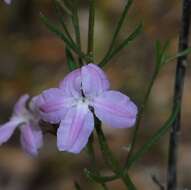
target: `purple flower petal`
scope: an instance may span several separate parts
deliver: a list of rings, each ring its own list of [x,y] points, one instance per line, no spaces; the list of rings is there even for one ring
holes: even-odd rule
[[[81,71],[82,83],[82,87],[83,91],[86,96],[93,96],[98,95],[102,92],[108,90],[110,85],[106,75],[105,74],[97,65],[93,64],[89,64],[87,65],[82,67]]]
[[[0,145],[4,143],[9,140],[9,139],[12,135],[17,126],[19,125],[21,121],[19,120],[18,120],[14,119],[16,120],[11,120],[3,125],[0,126]]]
[[[20,115],[23,111],[24,113],[24,111],[26,108],[26,103],[29,98],[29,96],[30,95],[26,94],[22,96],[21,96],[17,102],[14,107],[14,115]]]
[[[55,88],[53,88],[42,92],[42,94],[37,97],[35,101],[37,106],[38,108],[39,106],[40,114],[45,121],[52,123],[58,123],[64,117],[66,112],[68,109],[72,104],[74,100],[72,97],[66,97],[64,93],[61,89]]]
[[[35,127],[27,124],[20,127],[21,132],[20,141],[21,139],[21,144],[25,152],[26,152],[31,155],[37,155],[38,153],[38,149],[42,146],[43,142],[42,132],[41,131],[39,127]]]
[[[94,107],[96,116],[105,124],[111,127],[116,128],[124,128],[131,127],[135,124],[137,112],[137,108],[135,104],[125,95],[119,92],[115,91],[107,91],[102,94],[96,98],[95,98],[92,106]]]
[[[89,137],[93,130],[94,124],[93,114],[88,110],[88,106],[84,104],[81,103],[81,104],[76,107],[78,108],[71,108],[66,115],[64,120],[62,120],[57,132],[57,145],[59,150],[62,151],[66,151],[74,153],[79,153],[84,147],[87,143]]]
[[[65,95],[76,97],[82,96],[81,95],[81,70],[79,69],[77,69],[73,71],[67,75],[63,81],[61,81],[59,87],[64,91]]]

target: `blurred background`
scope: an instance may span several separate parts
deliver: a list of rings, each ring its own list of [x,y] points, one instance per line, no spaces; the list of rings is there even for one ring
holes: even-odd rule
[[[56,15],[53,8],[53,4],[51,0],[13,0],[13,4],[10,6],[5,5],[1,0],[0,5],[0,122],[3,123],[7,121],[11,115],[13,105],[22,93],[28,93],[32,95],[36,95],[45,89],[56,86],[64,77],[68,72],[64,51],[64,45],[62,41],[49,32],[39,18],[39,13],[42,12],[56,22]],[[154,66],[154,43],[158,39],[164,42],[169,39],[171,43],[169,50],[170,54],[176,54],[181,12],[181,1],[177,0],[145,0],[141,1],[135,0],[123,29],[120,35],[117,43],[121,42],[140,21],[144,21],[144,32],[126,49],[116,56],[105,68],[112,85],[112,89],[116,89],[130,96],[138,105],[142,101],[146,88],[151,77]],[[16,132],[9,142],[0,147],[0,190],[74,190],[73,181],[79,181],[83,189],[100,190],[100,186],[87,180],[84,176],[83,168],[91,166],[84,150],[80,155],[74,155],[57,151],[55,137],[48,134],[45,137],[45,143],[37,158],[32,158],[21,151],[19,140],[19,132]],[[146,141],[148,137],[152,135],[154,131],[160,127],[167,118],[171,110],[172,102],[174,78],[176,62],[171,62],[162,70],[157,80],[153,90],[151,96],[140,131],[138,147]],[[145,190],[156,190],[160,188],[153,182],[152,177],[154,174],[162,184],[166,182],[167,151],[168,149],[168,134],[130,170],[130,174],[138,189]],[[95,39],[96,61],[99,62],[103,57],[109,45],[115,25],[124,6],[125,0],[97,0],[96,15],[96,26]],[[191,126],[191,89],[189,85],[191,71],[189,63],[186,80],[184,95],[182,125],[181,143],[179,151],[179,184],[181,188],[191,188]],[[104,130],[108,138],[111,147],[118,157],[121,163],[123,163],[127,154],[127,146],[130,141],[133,129],[127,129],[115,130],[104,126]],[[85,51],[87,40],[88,4],[88,0],[81,0],[79,14],[83,48]],[[98,165],[102,174],[111,174],[102,162],[101,156],[99,151],[96,147],[96,152],[98,160]],[[123,190],[125,188],[119,179],[108,184],[113,189]],[[72,25],[66,16],[66,21],[70,27]]]

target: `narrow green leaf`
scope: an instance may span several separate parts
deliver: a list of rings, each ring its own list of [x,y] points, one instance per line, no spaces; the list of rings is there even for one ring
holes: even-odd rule
[[[175,110],[170,116],[169,118],[161,128],[155,132],[153,136],[149,138],[149,139],[135,154],[130,157],[129,161],[125,170],[127,171],[129,168],[131,166],[137,161],[151,148],[161,139],[161,137],[165,135],[171,127],[172,125],[172,124],[176,118],[177,114],[178,113],[180,109],[180,105],[178,105]]]
[[[170,41],[168,40],[167,40],[164,45],[162,49],[161,50],[161,60],[160,67],[164,65],[167,55],[167,49],[168,49],[170,45]]]
[[[115,180],[119,178],[120,177],[116,175],[110,176],[102,176],[95,173],[87,169],[84,169],[84,172],[87,178],[95,182],[100,183],[104,183]]]
[[[74,44],[72,44],[61,30],[56,26],[49,21],[48,17],[47,17],[41,13],[40,12],[40,17],[41,19],[51,32],[55,33],[55,34],[63,40],[64,40],[64,41],[70,48],[75,49]]]
[[[127,187],[128,189],[132,190],[136,190],[136,188],[128,174],[123,172],[123,170],[120,166],[120,165],[110,149],[107,143],[107,141],[101,127],[101,123],[96,117],[95,120],[95,126],[101,151],[104,159],[106,163],[118,177],[119,175],[121,179]]]
[[[113,49],[117,38],[122,27],[126,17],[133,2],[133,0],[128,0],[121,15],[117,24],[117,26],[113,35],[111,43],[109,48],[106,54],[100,63],[100,65],[104,66],[108,61],[108,57]]]
[[[117,38],[120,31],[127,15],[131,6],[133,2],[133,0],[127,0],[126,6],[124,8],[123,13],[122,13],[117,25],[116,29],[113,36],[111,44],[109,50],[110,51],[112,50]]]
[[[54,3],[55,7],[55,11],[57,15],[57,17],[63,28],[65,33],[71,42],[74,43],[74,42],[71,35],[70,36],[70,32],[69,32],[64,20],[65,18],[64,17],[63,10],[59,2],[59,0],[55,0]]]
[[[143,25],[141,22],[130,35],[116,48],[115,48],[109,53],[107,57],[106,57],[101,61],[99,65],[101,66],[99,67],[102,67],[109,61],[118,53],[124,48],[128,47],[129,43],[133,41],[142,31],[143,27]]]
[[[111,56],[112,57],[124,48],[128,47],[129,43],[135,39],[142,31],[143,27],[143,25],[141,22],[130,35],[116,48],[112,51]]]
[[[62,0],[55,0],[58,5],[59,5],[63,12],[65,12],[67,15],[72,16],[71,10],[69,10],[67,6],[64,4]]]
[[[180,57],[181,57],[185,56],[191,53],[191,48],[188,48],[183,51],[178,53],[174,56],[167,57],[165,61],[167,63],[176,59]]]
[[[73,42],[69,40],[65,34],[56,26],[49,21],[48,17],[47,17],[41,13],[40,12],[40,17],[44,24],[47,26],[50,31],[54,33],[67,44],[65,45],[67,46],[80,56],[82,58],[86,60],[87,60],[86,57],[86,55],[80,51],[78,47]]]
[[[155,55],[156,53],[155,58],[156,58],[155,61],[157,69],[159,66],[160,68],[161,58],[161,45],[160,41],[157,40],[155,44]]]
[[[73,10],[71,20],[72,18],[72,22],[74,30],[76,40],[76,44],[78,44],[79,49],[81,52],[81,37],[80,28],[79,21],[78,10],[78,6],[76,6]],[[79,59],[79,65],[82,66],[83,64],[83,62],[80,56]]]
[[[73,8],[73,2],[70,1],[72,0],[63,0],[64,3],[66,7],[70,10],[74,9]]]
[[[67,60],[67,64],[70,71],[72,71],[78,68],[77,64],[76,63],[70,50],[68,50],[70,49],[66,47],[65,50]]]
[[[156,53],[155,57],[155,61],[156,65],[155,71],[156,69],[157,71],[161,69],[161,68],[164,64],[167,56],[167,52],[166,52],[169,47],[170,43],[169,41],[166,41],[163,46],[160,42],[161,41],[156,41],[155,48],[155,55]]]
[[[106,164],[116,173],[118,173],[119,172],[118,167],[117,161],[113,155],[113,154],[110,150],[109,145],[108,147],[107,141],[101,127],[101,123],[96,117],[96,122],[95,127],[97,134],[100,147],[102,154]]]

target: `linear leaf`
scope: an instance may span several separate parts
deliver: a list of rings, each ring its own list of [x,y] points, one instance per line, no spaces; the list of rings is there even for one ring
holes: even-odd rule
[[[57,15],[57,17],[63,28],[65,33],[71,42],[74,43],[69,31],[68,30],[68,29],[66,25],[64,20],[65,18],[64,17],[63,10],[58,0],[56,0],[54,1],[55,11]]]
[[[100,147],[102,154],[106,164],[108,165],[117,176],[119,175],[121,179],[128,188],[128,189],[135,190],[136,190],[136,188],[131,179],[127,173],[123,173],[123,170],[120,166],[117,159],[114,156],[108,145],[107,141],[101,127],[101,122],[96,118],[95,126],[97,134]]]
[[[170,116],[169,118],[161,128],[157,130],[153,136],[149,138],[149,139],[135,154],[131,156],[127,165],[126,170],[128,170],[130,166],[131,166],[145,154],[149,149],[153,147],[153,145],[155,145],[161,138],[163,136],[167,133],[175,119],[176,119],[177,113],[178,113],[180,109],[180,105],[178,105],[175,110]]]
[[[70,49],[66,47],[65,50],[67,60],[67,64],[70,71],[72,71],[76,69],[77,69],[77,65],[70,50],[68,50]]]
[[[102,67],[111,59],[124,48],[128,47],[129,43],[133,41],[142,31],[143,27],[143,25],[141,22],[130,35],[117,47],[113,49],[103,61],[101,61],[99,65]]]
[[[133,2],[133,0],[127,0],[126,6],[125,6],[123,11],[120,17],[115,30],[114,32],[110,46],[106,54],[103,59],[100,63],[100,65],[104,65],[103,66],[108,62],[108,57],[113,49],[117,38],[122,27],[126,17],[131,6]]]
[[[65,42],[67,46],[80,56],[82,58],[86,60],[87,60],[86,57],[86,55],[80,51],[78,47],[73,42],[69,40],[65,34],[65,32],[64,34],[61,30],[60,32],[60,29],[49,21],[48,17],[47,17],[41,13],[40,12],[40,17],[43,22],[48,28],[50,31],[54,33],[61,39]]]
[[[174,59],[178,59],[177,58],[185,56],[191,53],[191,48],[188,48],[183,51],[178,53],[174,56],[167,57],[167,59],[165,61],[166,63],[174,60]]]
[[[71,16],[72,14],[70,10],[68,8],[63,2],[62,0],[54,0],[58,3],[56,4],[60,4],[59,5],[63,12],[64,12],[68,15]]]
[[[95,173],[87,169],[84,169],[84,172],[87,177],[88,178],[93,181],[100,183],[104,183],[107,182],[112,181],[119,178],[120,177],[116,175],[110,176],[102,176]]]

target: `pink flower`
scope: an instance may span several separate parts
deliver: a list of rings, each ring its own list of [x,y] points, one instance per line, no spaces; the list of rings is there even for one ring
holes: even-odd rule
[[[88,141],[88,139],[94,128],[94,117],[93,113],[105,124],[114,128],[126,128],[131,127],[135,124],[137,112],[137,107],[127,96],[117,91],[109,90],[109,82],[104,72],[99,67],[94,64],[89,64],[79,69],[77,69],[70,73],[66,77],[60,84],[59,88],[53,88],[45,91],[38,97],[36,101],[43,119],[50,123],[60,123],[57,133],[57,146],[60,151],[66,151],[74,153],[79,153],[84,148]]]
[[[11,4],[12,0],[5,0],[3,1],[7,4]]]
[[[8,122],[0,126],[0,144],[4,143],[9,140],[12,135],[14,131],[17,127],[20,129],[21,134],[20,138],[21,144],[24,150],[28,153],[32,155],[37,155],[38,151],[38,149],[42,146],[43,142],[42,137],[42,133],[38,125],[39,119],[38,115],[35,113],[37,113],[34,106],[34,102],[35,98],[32,99],[34,100],[30,102],[30,108],[27,109],[27,103],[29,99],[29,95],[23,95],[18,101],[15,106],[14,111],[12,116]]]

